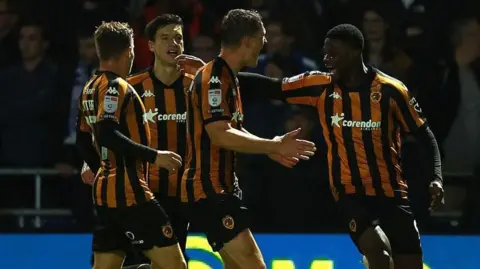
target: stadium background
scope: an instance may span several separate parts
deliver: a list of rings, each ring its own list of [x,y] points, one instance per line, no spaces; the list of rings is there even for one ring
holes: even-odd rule
[[[471,94],[467,101],[458,94],[466,89],[480,89],[480,1],[470,0],[272,0],[159,0],[155,1],[139,0],[0,0],[0,153],[0,269],[62,268],[62,264],[75,264],[79,268],[88,268],[91,230],[93,217],[89,187],[82,184],[77,174],[81,164],[73,147],[75,139],[76,98],[83,85],[97,65],[91,36],[95,26],[103,20],[129,21],[136,31],[136,55],[135,70],[145,69],[152,61],[142,30],[147,22],[159,14],[167,12],[181,15],[185,22],[186,52],[208,61],[218,53],[219,19],[231,8],[255,8],[263,15],[267,33],[268,43],[257,68],[251,71],[278,77],[294,75],[312,69],[322,69],[322,43],[325,32],[337,23],[351,22],[363,30],[366,38],[365,61],[404,81],[420,102],[436,135],[443,152],[446,187],[446,205],[431,217],[428,211],[428,168],[423,162],[423,154],[413,139],[405,138],[402,155],[404,172],[410,186],[410,194],[422,233],[428,267],[434,269],[465,268],[480,268],[472,250],[480,248],[480,203],[478,199],[480,151],[480,95]],[[344,268],[360,268],[360,258],[336,221],[336,211],[328,186],[326,161],[322,153],[325,147],[315,112],[307,108],[262,101],[247,100],[245,104],[246,128],[260,136],[271,137],[299,126],[303,128],[302,137],[314,140],[319,148],[317,156],[309,162],[303,162],[293,169],[284,169],[262,156],[240,156],[238,171],[244,199],[251,210],[254,220],[253,230],[256,234],[270,269],[313,268],[317,269]],[[209,263],[211,267],[202,267],[199,262],[194,268],[220,268],[201,236],[189,238],[191,257]],[[448,139],[457,128],[469,134],[465,139]],[[471,128],[460,129],[457,119],[463,119],[466,126]],[[458,113],[460,107],[469,107],[469,114]]]

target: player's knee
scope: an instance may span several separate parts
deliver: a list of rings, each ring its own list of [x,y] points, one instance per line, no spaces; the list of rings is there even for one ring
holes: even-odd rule
[[[383,230],[378,226],[375,227],[372,227],[368,229],[360,236],[359,241],[359,246],[363,253],[368,257],[367,253],[373,253],[376,255],[384,255],[384,252],[391,256],[391,249],[389,241]]]
[[[265,269],[267,268],[265,262],[263,260],[259,260],[261,261],[258,261],[257,266],[254,268],[261,269]]]
[[[176,264],[168,268],[177,269],[185,269],[187,268],[187,264],[185,260],[180,261],[182,262],[174,263]]]

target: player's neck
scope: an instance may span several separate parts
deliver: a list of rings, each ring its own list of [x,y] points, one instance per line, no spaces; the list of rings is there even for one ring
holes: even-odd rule
[[[239,57],[237,51],[232,49],[226,48],[222,48],[220,53],[219,56],[220,57],[225,61],[233,72],[235,74],[236,74],[244,67],[242,61]]]
[[[99,65],[99,67],[98,71],[102,72],[103,71],[113,72],[114,73],[123,78],[126,78],[127,74],[123,71],[119,64],[115,63],[111,61],[106,61],[102,62],[102,60]]]
[[[349,88],[351,88],[356,87],[365,83],[365,79],[367,78],[368,69],[366,65],[361,61],[353,66],[357,66],[351,70],[345,77],[347,78],[343,80],[343,84]]]
[[[155,61],[153,69],[153,72],[156,78],[166,85],[170,85],[174,83],[180,76],[180,72],[178,71],[177,70],[175,66],[171,66],[163,65],[157,61]]]

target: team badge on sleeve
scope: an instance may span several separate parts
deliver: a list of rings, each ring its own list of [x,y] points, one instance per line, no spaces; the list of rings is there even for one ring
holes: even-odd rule
[[[222,93],[221,89],[210,89],[208,92],[208,99],[209,105],[213,107],[219,107],[222,101]]]
[[[106,95],[104,99],[104,105],[103,103],[104,109],[104,111],[107,113],[113,113],[117,110],[118,106],[118,98],[119,97]]]

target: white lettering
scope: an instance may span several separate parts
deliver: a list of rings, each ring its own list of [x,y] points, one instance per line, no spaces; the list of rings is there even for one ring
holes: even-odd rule
[[[331,124],[332,126],[341,127],[359,128],[364,131],[369,131],[376,130],[380,128],[381,128],[381,122],[376,122],[371,120],[371,119],[367,121],[362,121],[344,120],[344,113],[341,113],[339,116],[338,113],[331,117]]]

